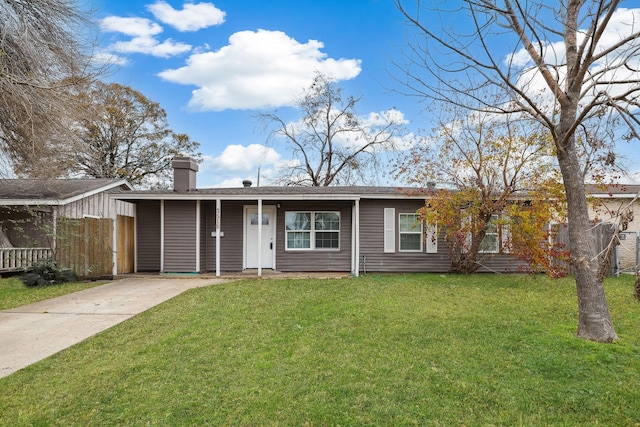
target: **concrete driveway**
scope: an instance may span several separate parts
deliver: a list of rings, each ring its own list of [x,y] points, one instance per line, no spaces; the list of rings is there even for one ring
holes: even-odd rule
[[[224,279],[200,278],[172,278],[143,277],[118,280],[96,287],[13,309],[0,311],[0,379],[20,369],[43,359],[174,297],[191,288],[201,287],[228,281]]]

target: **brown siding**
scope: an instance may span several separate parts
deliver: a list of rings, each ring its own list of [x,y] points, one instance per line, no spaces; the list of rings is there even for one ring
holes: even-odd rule
[[[137,205],[137,216],[136,221],[137,233],[136,237],[137,241],[137,270],[143,272],[149,271],[154,272],[160,271],[160,252],[161,238],[160,215],[160,201],[140,201]]]
[[[192,272],[196,271],[196,201],[165,201],[164,220],[164,237],[165,241],[164,256],[164,272]]]
[[[234,272],[242,270],[243,264],[243,206],[244,202],[221,202],[221,232],[225,234],[221,239],[220,244],[221,252],[220,267],[222,272],[229,271]],[[208,271],[215,271],[216,266],[215,262],[216,258],[216,237],[211,237],[211,233],[215,231],[215,216],[216,202],[203,202],[203,209],[205,214],[202,220],[202,228],[205,229],[205,255],[203,258],[203,266]]]
[[[438,273],[450,271],[449,246],[443,239],[441,234],[438,238],[438,252],[433,254],[424,252],[414,253],[399,252],[398,213],[414,213],[425,204],[418,201],[363,200],[360,205],[360,272],[434,272]],[[511,255],[505,254],[485,255],[479,272],[517,272],[522,264]],[[384,219],[384,208],[395,208],[395,253],[384,253],[383,249],[384,241],[383,229]]]
[[[480,259],[481,268],[477,272],[504,273],[510,273],[526,271],[524,262],[520,261],[512,255],[506,254],[488,254]]]
[[[276,250],[276,269],[283,272],[298,271],[351,271],[352,226],[352,202],[336,202],[328,201],[298,202],[288,201],[281,203],[281,207],[277,211]],[[336,251],[323,250],[307,251],[286,251],[285,216],[285,211],[340,211],[340,250]]]
[[[438,237],[438,252],[433,254],[422,252],[399,252],[398,217],[399,213],[414,213],[425,204],[418,201],[386,200],[363,200],[360,204],[360,272],[445,272],[449,270],[448,245]],[[384,253],[384,208],[395,208],[395,253]]]

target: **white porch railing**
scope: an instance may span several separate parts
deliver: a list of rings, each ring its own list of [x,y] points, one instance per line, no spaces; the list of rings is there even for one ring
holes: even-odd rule
[[[31,266],[38,261],[52,258],[53,252],[51,248],[0,248],[0,271],[22,270]]]

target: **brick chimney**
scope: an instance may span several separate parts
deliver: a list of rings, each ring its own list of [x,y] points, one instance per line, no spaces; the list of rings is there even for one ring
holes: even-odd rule
[[[196,173],[198,170],[198,164],[193,158],[187,157],[174,157],[172,161],[172,166],[174,170],[174,191],[181,192],[188,191],[196,189]]]

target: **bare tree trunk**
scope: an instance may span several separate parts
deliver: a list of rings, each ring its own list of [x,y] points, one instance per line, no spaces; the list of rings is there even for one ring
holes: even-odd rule
[[[567,199],[568,213],[568,223],[571,259],[576,272],[576,283],[579,315],[577,336],[599,342],[610,342],[617,339],[604,291],[603,283],[598,273],[599,265],[596,246],[591,230],[594,224],[590,221],[584,184],[581,178],[580,168],[575,145],[575,138],[571,137],[565,146],[563,151],[558,153],[558,159],[563,177]]]

